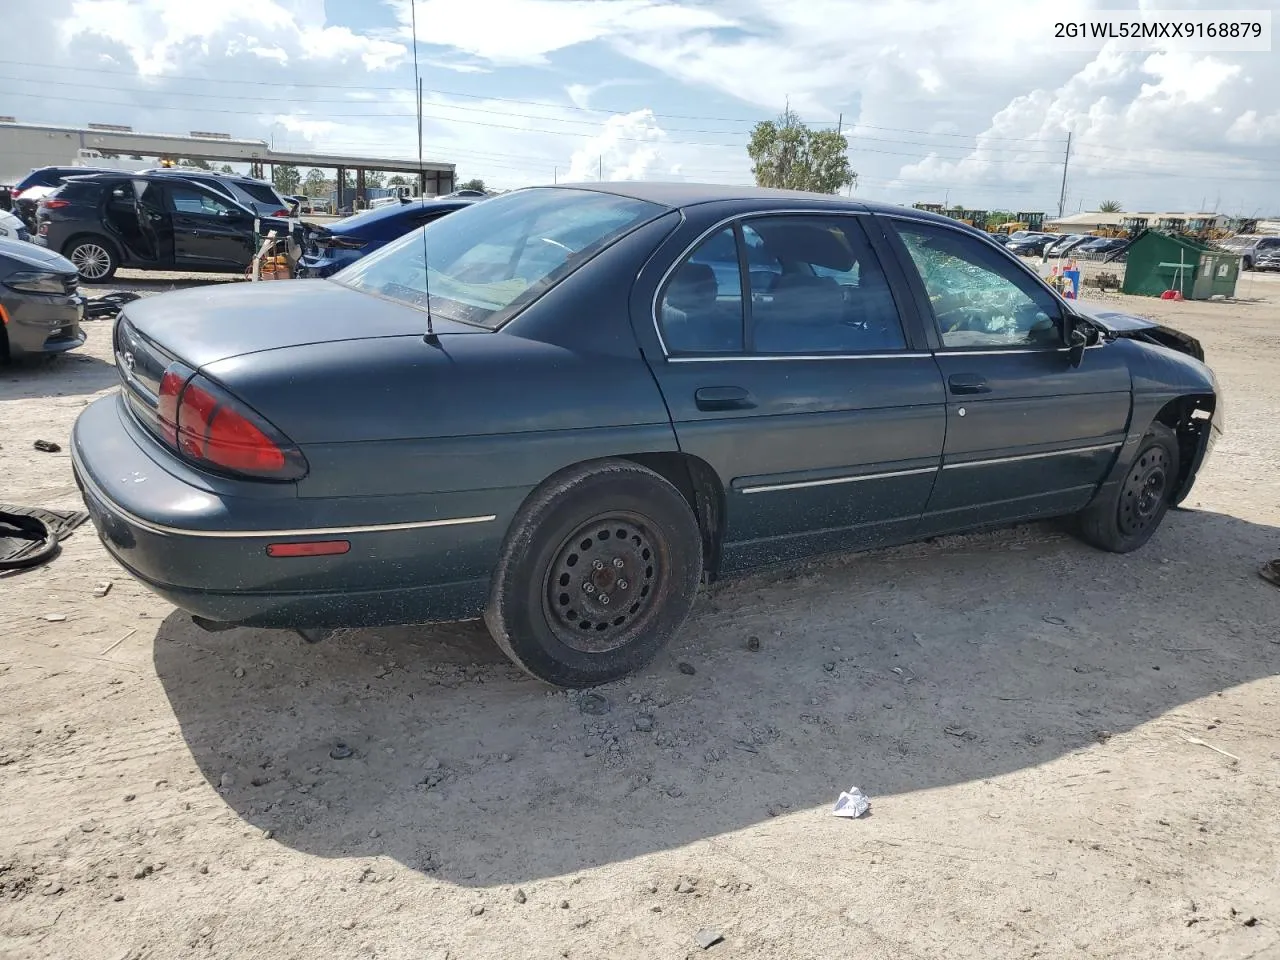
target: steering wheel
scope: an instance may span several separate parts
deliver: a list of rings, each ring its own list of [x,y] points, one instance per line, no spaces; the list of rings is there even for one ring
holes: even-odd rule
[[[988,326],[986,322],[986,312],[980,309],[965,305],[961,305],[937,314],[939,325],[944,333],[948,333],[960,330],[985,332]]]

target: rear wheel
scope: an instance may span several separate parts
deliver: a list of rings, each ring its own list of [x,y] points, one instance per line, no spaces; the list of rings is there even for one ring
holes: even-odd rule
[[[119,265],[118,257],[112,244],[104,239],[96,237],[88,237],[73,241],[67,248],[66,256],[77,269],[82,280],[86,282],[105,282],[111,279]]]
[[[1148,429],[1128,470],[1114,491],[1086,508],[1077,519],[1080,537],[1098,548],[1119,553],[1132,551],[1146,543],[1161,523],[1170,506],[1179,474],[1179,448],[1174,432],[1163,424],[1153,423]]]
[[[494,577],[485,621],[498,644],[516,664],[538,679],[563,687],[584,687],[615,680],[648,662],[684,622],[695,597],[702,566],[700,530],[688,502],[666,479],[648,469],[626,461],[605,461],[573,469],[549,482],[520,510],[509,533]]]

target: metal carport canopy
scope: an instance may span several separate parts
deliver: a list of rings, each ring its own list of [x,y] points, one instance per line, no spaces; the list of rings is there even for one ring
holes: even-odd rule
[[[5,153],[23,172],[37,166],[70,164],[77,149],[92,149],[128,155],[185,157],[191,159],[371,170],[399,173],[436,172],[453,174],[456,164],[437,161],[425,161],[420,165],[416,160],[274,151],[262,140],[186,136],[14,122],[0,122],[0,153]]]

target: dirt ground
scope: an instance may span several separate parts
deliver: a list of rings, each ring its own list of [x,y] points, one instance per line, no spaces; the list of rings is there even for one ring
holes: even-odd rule
[[[675,644],[639,676],[584,695],[550,691],[507,665],[479,624],[344,632],[315,648],[282,631],[202,632],[115,567],[86,524],[49,566],[0,579],[0,957],[105,960],[160,958],[682,958],[702,955],[701,931],[722,936],[704,955],[723,958],[1263,958],[1280,956],[1280,592],[1255,576],[1259,562],[1280,555],[1280,282],[1248,276],[1236,303],[1167,303],[1110,296],[1119,308],[1156,316],[1202,339],[1227,392],[1228,432],[1184,509],[1171,514],[1148,548],[1123,558],[1094,551],[1047,524],[823,561],[725,583],[706,594]],[[86,403],[114,387],[109,323],[89,323],[88,347],[41,369],[0,369],[0,500],[50,508],[79,506],[66,452],[71,422]],[[872,814],[857,821],[830,815],[837,793],[855,784],[872,798]],[[63,453],[35,452],[36,438],[61,442]]]

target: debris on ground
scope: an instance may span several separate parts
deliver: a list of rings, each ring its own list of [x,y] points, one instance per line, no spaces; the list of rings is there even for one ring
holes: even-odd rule
[[[103,598],[109,593],[113,586],[112,581],[99,581],[94,588],[93,595],[97,598]]]
[[[716,931],[704,928],[698,931],[696,938],[698,944],[704,951],[723,941],[723,936]]]
[[[692,664],[683,661],[678,663],[678,669],[681,674],[692,676],[696,674],[696,670]]]
[[[600,694],[588,692],[579,697],[578,705],[581,713],[595,716],[607,714],[612,709],[608,700]]]
[[[749,636],[746,642],[747,649],[752,652],[758,652],[761,647],[761,642],[759,636]]]
[[[43,619],[49,622],[63,622],[67,620],[67,616],[65,614],[57,613],[44,614],[42,618]]]
[[[834,816],[848,818],[858,818],[870,811],[870,799],[855,786],[848,791],[841,792],[832,812]]]
[[[1184,737],[1185,741],[1191,744],[1205,747],[1231,760],[1233,764],[1240,762],[1240,758],[1222,749],[1199,738],[1193,737]]]
[[[636,731],[641,732],[652,732],[654,728],[654,717],[642,714],[636,717],[634,725]]]
[[[37,439],[33,445],[36,450],[43,452],[56,453],[61,451],[61,447],[58,443],[41,439]]]
[[[1263,564],[1259,571],[1259,577],[1274,585],[1280,586],[1280,559],[1276,559]]]
[[[88,519],[88,514],[81,511],[67,510],[57,511],[0,503],[0,570],[23,569],[38,566],[56,557],[60,548],[60,542],[70,536],[74,530]]]
[[[341,741],[337,741],[331,749],[329,754],[332,759],[339,760],[350,758],[354,753],[353,749]]]

